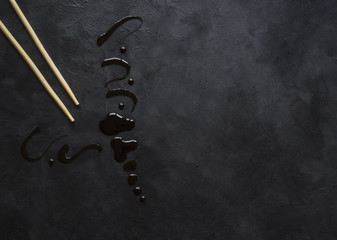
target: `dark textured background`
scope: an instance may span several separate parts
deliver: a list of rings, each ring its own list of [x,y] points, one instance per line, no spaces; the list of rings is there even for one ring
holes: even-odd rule
[[[80,109],[74,106],[39,53],[8,1],[0,1],[0,17],[33,59],[75,117],[76,123],[72,125],[45,91],[33,73],[5,37],[0,33],[0,152],[0,239],[51,240],[160,239],[236,239],[240,240],[289,239],[337,239],[337,81],[337,2],[332,0],[209,0],[162,0],[158,1],[92,0],[36,0],[26,1],[20,0],[18,3],[81,103]],[[98,130],[98,123],[109,111],[135,118],[136,129],[119,135],[127,139],[137,139],[140,147],[128,157],[138,162],[139,185],[143,187],[148,200],[144,205],[132,193],[126,181],[127,175],[113,158],[113,152],[109,145],[111,137],[105,136]],[[100,62],[107,57],[123,57],[131,63],[131,77],[135,79],[135,85],[130,88],[125,80],[110,85],[109,88],[123,87],[133,90],[139,99],[138,105],[133,113],[129,114],[131,103],[127,98],[105,100],[104,83],[123,71],[120,67],[100,68]],[[69,166],[57,161],[53,169],[48,166],[49,157],[55,158],[59,147],[69,142],[72,154],[88,143],[101,143],[104,148],[102,153],[88,152]],[[38,125],[43,131],[30,142],[29,151],[36,156],[53,138],[65,134],[69,136],[52,146],[45,158],[34,164],[25,161],[20,154],[20,146],[24,139]],[[142,29],[120,41],[135,25],[131,22],[117,32],[100,48],[96,46],[96,39],[119,19],[128,15],[139,15],[145,20]],[[119,48],[123,43],[129,48],[126,56],[120,53]],[[127,107],[122,113],[117,107],[120,101],[125,101]]]

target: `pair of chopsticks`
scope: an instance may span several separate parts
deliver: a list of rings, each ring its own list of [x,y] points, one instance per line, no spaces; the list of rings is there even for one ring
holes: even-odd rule
[[[40,41],[33,29],[29,23],[18,5],[15,0],[9,0],[12,6],[24,25],[37,47],[45,59],[52,70],[63,87],[76,105],[80,105],[76,98],[72,91],[60,72],[47,52]],[[16,40],[10,32],[2,22],[0,19],[0,29],[14,46],[30,67],[38,78],[47,91],[51,96],[57,104],[69,119],[72,122],[76,121],[74,119],[66,107],[51,87],[46,80],[42,74],[28,55],[25,51]]]

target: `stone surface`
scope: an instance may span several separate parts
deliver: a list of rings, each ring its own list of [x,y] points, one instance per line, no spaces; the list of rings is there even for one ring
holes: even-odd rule
[[[190,239],[235,240],[336,239],[337,199],[336,187],[337,179],[337,87],[336,83],[337,67],[337,2],[329,0],[311,1],[186,0],[134,1],[79,0],[69,1],[17,0],[23,11],[80,102],[80,108],[74,106],[38,51],[8,1],[0,1],[0,18],[26,50],[75,117],[75,125],[69,122],[4,35],[0,33],[0,193],[0,226],[1,239],[99,240],[106,239],[132,240],[137,239],[157,240]],[[128,160],[137,160],[138,183],[147,199],[145,204],[140,202],[126,182],[127,176],[122,165],[113,160],[113,151],[110,147],[111,138],[99,132],[98,122],[111,112],[117,112],[136,120],[136,127],[133,131],[121,134],[122,139],[136,139],[139,143],[138,149],[128,155]],[[69,144],[73,151],[91,143],[100,143],[104,148],[102,153],[89,152],[70,165],[56,164],[52,169],[48,165],[48,160],[55,157],[62,144]],[[44,159],[36,163],[28,163],[20,156],[20,146],[25,137],[38,125],[42,132],[30,143],[29,152],[37,156],[51,140],[60,135],[69,135],[51,147]],[[140,30],[123,38],[138,22],[128,23],[117,31],[101,48],[96,46],[96,39],[120,19],[129,15],[142,16],[144,23]],[[125,58],[131,65],[131,74],[123,81],[115,82],[104,88],[106,82],[125,73],[124,69],[117,66],[101,68],[101,61],[111,57]],[[105,95],[109,88],[127,88],[137,95],[138,103],[134,112],[130,114],[131,100],[122,98],[105,99]],[[117,104],[123,100],[126,108],[120,113]],[[128,46],[127,54],[120,54],[120,45]],[[127,82],[130,77],[137,83],[130,87]]]

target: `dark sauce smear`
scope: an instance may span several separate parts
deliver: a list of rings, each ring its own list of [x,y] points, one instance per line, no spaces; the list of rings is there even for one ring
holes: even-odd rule
[[[108,58],[110,59],[105,59],[101,64],[101,68],[113,65],[118,65],[125,68],[126,72],[126,74],[124,76],[113,79],[109,81],[105,84],[105,87],[107,87],[111,82],[118,81],[125,79],[130,73],[131,68],[130,64],[126,61],[120,58]]]
[[[123,168],[125,172],[132,172],[136,170],[137,169],[137,165],[136,161],[129,161],[131,162],[126,162],[128,163],[124,164]]]
[[[140,199],[140,200],[143,204],[146,200],[146,197],[144,196],[143,195]]]
[[[51,146],[53,144],[57,141],[66,136],[61,136],[55,139],[48,145],[46,149],[41,156],[35,158],[28,155],[26,147],[29,141],[33,136],[37,134],[41,131],[39,127],[37,127],[30,133],[24,141],[21,146],[21,153],[22,155],[27,161],[32,162],[32,163],[42,159],[43,157],[47,152]]]
[[[134,195],[139,196],[140,196],[142,192],[142,188],[140,187],[135,187],[133,190]]]
[[[76,159],[84,152],[88,150],[96,150],[100,152],[102,151],[102,147],[98,144],[92,144],[88,145],[83,148],[78,152],[71,157],[68,157],[64,155],[69,151],[69,146],[67,145],[63,145],[59,151],[58,154],[58,160],[63,163],[66,164],[73,162]]]
[[[123,53],[123,54],[127,52],[127,48],[125,46],[121,46],[120,48],[120,52]]]
[[[49,162],[49,167],[53,167],[54,163],[55,163],[53,159],[50,159]]]
[[[126,118],[124,118],[118,114],[114,113],[110,113],[104,120],[100,121],[99,126],[100,129],[102,133],[106,134],[104,135],[109,135],[111,136],[123,131],[128,131],[132,130],[135,126],[135,124],[134,120]]]
[[[115,113],[109,113],[107,117],[99,122],[99,126],[100,130],[103,134],[113,136],[121,132],[130,131],[135,127],[135,123],[133,119],[125,118]],[[123,18],[116,23],[105,33],[100,36],[97,40],[97,44],[100,48],[121,26],[130,32],[120,39],[120,44],[122,39],[137,31],[142,26],[143,22],[142,18],[135,16],[128,16]],[[114,151],[114,158],[117,162],[122,163],[126,161],[128,153],[136,149],[138,144],[137,140],[124,140],[120,137],[114,137],[111,142],[111,146]],[[134,186],[133,191],[134,195],[139,196],[141,202],[145,202],[145,196],[141,196],[143,189],[136,185],[138,180],[138,175],[134,172],[137,168],[137,163],[134,161],[130,161],[123,165],[124,171],[129,172],[129,175],[127,181],[130,186]],[[109,66],[116,65],[123,67],[126,71],[125,76],[119,76],[107,82],[104,87],[106,87],[112,82],[123,80],[130,74],[131,68],[130,64],[122,58],[106,58],[101,64],[102,68]],[[133,112],[137,104],[137,98],[134,93],[126,89],[112,89],[106,94],[106,98],[110,98],[118,96],[125,96],[130,98],[133,102],[133,106],[130,112]],[[140,22],[136,29],[132,31],[123,26],[126,22],[136,20]],[[120,49],[120,53],[125,54],[127,49],[122,42]],[[123,102],[120,102],[118,106],[119,110],[124,110],[125,106]],[[65,144],[63,151],[63,157],[70,148]],[[134,86],[134,80],[130,78],[127,83],[131,86]],[[62,148],[59,153],[61,152]]]
[[[118,65],[124,67],[126,69],[127,75],[129,75],[131,68],[130,64],[126,61],[120,58],[108,58],[110,59],[106,59],[101,63],[101,67],[104,67],[114,65]]]
[[[130,174],[128,177],[128,184],[131,186],[137,185],[136,184],[138,180],[138,175],[136,174]]]
[[[120,137],[115,137],[111,142],[111,147],[113,148],[114,152],[114,157],[117,162],[124,162],[127,158],[127,153],[136,149],[137,147],[138,142],[135,140],[130,140],[126,141],[124,140]]]
[[[131,86],[135,85],[134,84],[134,80],[130,78],[128,81],[128,84]]]
[[[106,93],[106,98],[110,98],[118,96],[125,96],[130,98],[133,102],[133,106],[131,110],[131,112],[133,112],[136,106],[137,102],[137,98],[135,94],[130,91],[126,89],[114,89]]]
[[[97,40],[97,44],[99,47],[103,45],[111,36],[117,29],[127,22],[133,20],[138,20],[140,21],[140,25],[134,30],[130,32],[130,33],[123,37],[124,38],[136,31],[142,26],[143,22],[142,18],[141,18],[137,16],[129,16],[120,20],[116,23],[105,33],[100,36]]]
[[[120,110],[124,110],[125,105],[123,104],[125,103],[119,103],[119,106],[118,106]]]

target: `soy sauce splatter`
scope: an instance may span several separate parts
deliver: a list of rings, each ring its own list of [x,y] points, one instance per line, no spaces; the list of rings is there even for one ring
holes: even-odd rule
[[[134,81],[131,77],[128,81],[128,83],[131,87],[132,86],[134,85]]]
[[[40,128],[38,127],[36,127],[27,137],[24,141],[21,146],[21,153],[25,160],[32,162],[32,163],[42,159],[43,157],[47,152],[51,146],[53,144],[57,141],[66,136],[61,136],[55,139],[50,143],[42,154],[41,156],[37,157],[31,157],[27,152],[27,145],[30,139],[35,135],[41,132]]]
[[[134,120],[123,117],[115,113],[110,113],[106,118],[100,121],[99,126],[102,133],[113,136],[114,135],[124,131],[131,131],[135,126]],[[114,157],[116,161],[122,163],[127,159],[128,152],[135,150],[137,147],[138,142],[135,140],[124,140],[120,137],[115,137],[111,142],[111,146],[114,151]],[[136,31],[142,26],[143,22],[142,18],[135,16],[129,16],[120,20],[105,33],[100,36],[97,40],[97,45],[102,46],[111,36],[117,29],[127,22],[133,20],[137,20],[141,22],[137,29],[131,32],[127,35],[125,37]],[[105,84],[105,88],[112,82],[123,80],[130,74],[131,68],[130,64],[126,61],[120,58],[110,58],[104,60],[101,64],[102,67],[117,65],[124,67],[126,71],[126,75],[111,80]],[[106,94],[106,98],[109,98],[119,96],[125,96],[130,98],[133,102],[133,106],[130,112],[133,112],[137,104],[137,98],[134,93],[126,89],[115,89],[110,91]],[[124,172],[134,172],[137,167],[137,163],[135,161],[131,161],[123,165]],[[136,185],[138,178],[137,173],[130,173],[127,180],[129,185],[132,186]],[[142,188],[137,186],[133,190],[134,194],[139,197],[142,193]],[[127,50],[125,46],[121,46],[120,51],[123,55]],[[124,103],[120,102],[118,106],[120,110],[124,110]],[[134,84],[134,80],[130,78],[127,83],[131,86]],[[141,202],[145,202],[145,195],[139,198]]]
[[[118,65],[124,67],[126,69],[127,75],[125,76],[129,75],[131,68],[130,64],[127,61],[120,58],[109,58],[107,59],[106,59],[101,63],[101,67],[104,67],[114,65]]]
[[[69,146],[67,145],[63,145],[59,151],[58,154],[58,160],[63,163],[66,164],[68,164],[72,162],[80,156],[84,152],[88,150],[96,150],[100,152],[102,151],[102,147],[98,144],[92,144],[88,145],[83,148],[78,152],[71,157],[68,157],[64,155],[69,151]]]
[[[127,140],[129,141],[124,140],[120,137],[115,137],[111,142],[111,147],[113,148],[114,152],[114,157],[117,162],[124,162],[127,158],[127,153],[136,149],[137,147],[138,142],[135,140]]]
[[[49,162],[49,167],[53,167],[54,163],[55,163],[53,159],[50,159]]]
[[[144,196],[143,195],[140,199],[140,200],[143,204],[146,200],[146,197]]]
[[[124,118],[118,114],[114,113],[110,113],[104,120],[100,121],[99,126],[100,129],[102,133],[104,133],[106,135],[111,135],[111,136],[123,131],[128,131],[132,130],[135,126],[135,123],[133,119],[125,118]]]
[[[126,61],[120,58],[108,58],[110,59],[105,59],[101,64],[101,66],[102,68],[108,66],[114,65],[118,65],[124,67],[126,71],[126,74],[124,76],[113,79],[109,81],[105,84],[105,87],[109,85],[111,82],[118,81],[125,79],[130,73],[131,68],[130,64]]]
[[[130,174],[128,178],[128,180],[127,180],[129,185],[132,186],[136,185],[136,184],[138,180],[138,175],[136,174]]]
[[[119,107],[120,110],[124,110],[125,105],[123,104],[125,103],[119,103],[118,107]]]
[[[142,188],[140,187],[135,187],[133,190],[134,195],[139,196],[140,196],[142,192]]]
[[[142,18],[138,16],[128,16],[120,20],[116,23],[105,33],[104,33],[98,38],[97,43],[97,44],[99,47],[103,45],[111,36],[117,29],[127,22],[132,20],[136,20],[140,21],[140,25],[133,31],[126,35],[124,38],[136,31],[142,26],[143,22]]]
[[[123,54],[127,52],[127,48],[125,46],[121,46],[120,48],[120,52],[123,53]]]

